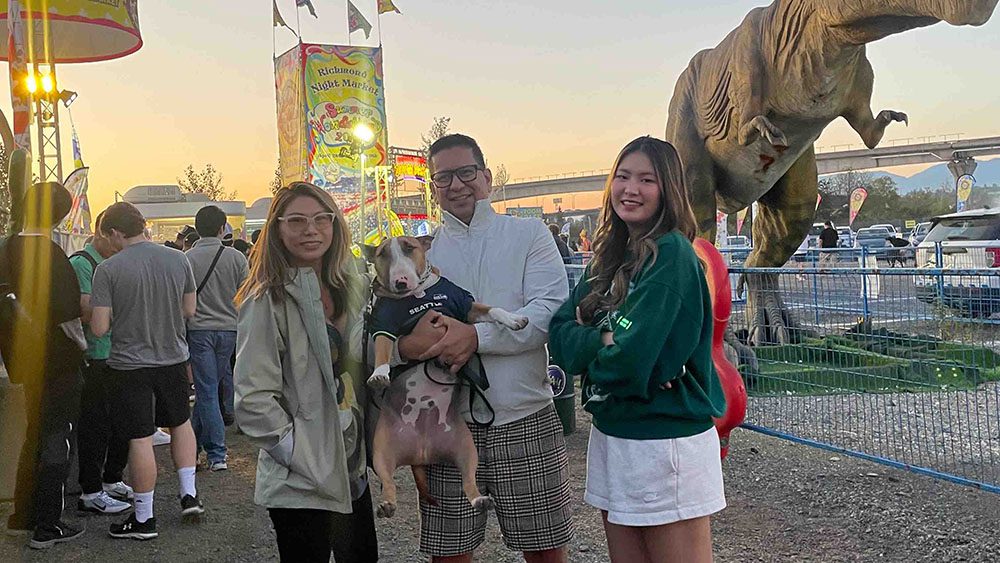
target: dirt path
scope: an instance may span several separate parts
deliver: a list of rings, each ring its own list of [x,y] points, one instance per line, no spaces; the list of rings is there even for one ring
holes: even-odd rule
[[[717,562],[786,561],[1000,561],[1000,500],[999,496],[820,451],[738,429],[733,436],[731,454],[724,464],[729,507],[714,520]],[[157,448],[162,480],[155,499],[160,537],[152,542],[113,540],[105,535],[112,518],[100,516],[79,517],[74,510],[68,511],[69,519],[87,526],[83,539],[39,554],[23,547],[25,539],[0,536],[0,561],[272,561],[278,559],[267,513],[251,504],[256,455],[243,436],[230,434],[231,455],[229,472],[198,474],[198,486],[209,510],[201,525],[180,525],[176,484],[166,448]],[[569,437],[577,534],[571,548],[570,561],[586,563],[608,561],[598,513],[582,503],[588,419],[580,413],[577,433]],[[417,549],[418,527],[415,494],[408,471],[399,471],[400,511],[390,522],[378,521],[382,561],[393,562],[423,561]],[[477,561],[513,562],[521,559],[503,547],[493,519],[487,543],[478,554]],[[0,504],[1,528],[10,505]],[[67,498],[67,506],[75,506],[76,498]]]

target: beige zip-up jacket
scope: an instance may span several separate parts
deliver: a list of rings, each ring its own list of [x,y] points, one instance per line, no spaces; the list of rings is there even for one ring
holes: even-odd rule
[[[359,451],[360,469],[355,462],[354,475],[349,474],[344,438],[345,424],[356,424],[358,419],[342,412],[344,399],[338,405],[337,384],[321,301],[318,277],[311,268],[299,268],[285,287],[287,297],[278,301],[269,293],[244,303],[239,312],[235,377],[236,418],[241,429],[259,449],[254,502],[269,508],[306,508],[352,513],[352,497],[350,483],[365,474],[366,458],[363,427],[356,433],[358,444],[347,444],[347,450]],[[348,309],[348,331],[352,358],[341,359],[339,365],[358,365],[362,326],[360,308],[351,304]],[[342,375],[348,398],[351,393],[362,410],[368,402],[358,369],[351,368]]]

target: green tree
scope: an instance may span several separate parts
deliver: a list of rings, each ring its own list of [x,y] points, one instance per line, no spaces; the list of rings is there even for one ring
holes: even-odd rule
[[[272,196],[276,196],[280,190],[284,188],[283,182],[283,178],[281,166],[279,159],[275,169],[274,176],[269,184],[270,189]]]
[[[972,191],[969,198],[968,205],[968,209],[974,209],[986,207],[993,208],[1000,207],[1000,185],[993,184],[989,186],[975,186]],[[950,189],[949,197],[954,201],[955,195],[954,189]]]
[[[202,171],[196,171],[191,164],[184,171],[183,176],[177,179],[178,184],[182,191],[189,193],[201,193],[207,196],[210,200],[215,201],[235,200],[238,196],[236,191],[226,192],[222,184],[222,175],[209,162]]]
[[[869,187],[873,182],[873,178],[870,172],[849,171],[844,173],[824,177],[819,180],[819,194],[823,196],[815,216],[817,222],[833,221],[835,225],[847,225],[849,221],[849,194],[858,187]]]
[[[901,198],[896,183],[892,178],[883,176],[872,180],[869,185],[864,186],[868,192],[868,197],[861,209],[853,225],[855,229],[879,223],[887,223],[896,224],[901,222],[900,204]]]
[[[433,123],[426,135],[421,135],[422,149],[422,153],[428,153],[430,146],[438,139],[448,134],[450,123],[450,117],[433,117]]]
[[[901,197],[899,214],[903,223],[907,220],[924,221],[932,217],[953,212],[955,204],[953,191],[946,188],[931,189],[926,187],[909,193]]]

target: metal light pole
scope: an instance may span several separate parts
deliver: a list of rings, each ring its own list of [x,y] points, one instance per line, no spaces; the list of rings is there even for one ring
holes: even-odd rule
[[[361,168],[360,172],[361,182],[360,190],[361,200],[360,206],[361,220],[361,239],[363,245],[367,235],[366,228],[367,207],[366,203],[367,195],[367,191],[365,181],[366,149],[370,147],[375,135],[371,128],[363,123],[360,123],[353,128],[353,134],[359,143],[359,147]]]
[[[61,157],[61,141],[59,133],[59,98],[54,65],[48,65],[48,70],[42,70],[37,62],[34,66],[35,76],[40,77],[40,92],[29,86],[29,90],[35,96],[36,110],[36,125],[38,133],[38,152],[39,174],[42,182],[54,180],[61,183],[63,179],[63,171]]]
[[[361,201],[360,205],[361,221],[361,236],[362,244],[366,243],[367,230],[366,232],[367,224],[366,220],[367,214],[367,206],[366,202],[367,198],[367,188],[365,182],[365,175],[366,155],[362,149],[360,156],[361,168],[360,172],[361,182],[360,191]]]

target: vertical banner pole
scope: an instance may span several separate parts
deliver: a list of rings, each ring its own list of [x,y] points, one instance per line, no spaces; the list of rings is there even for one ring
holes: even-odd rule
[[[30,140],[31,99],[25,81],[28,75],[28,71],[24,37],[24,24],[21,13],[21,0],[10,0],[8,7],[8,53],[12,108],[13,112],[13,133],[15,145],[12,149],[22,149],[31,153]]]

